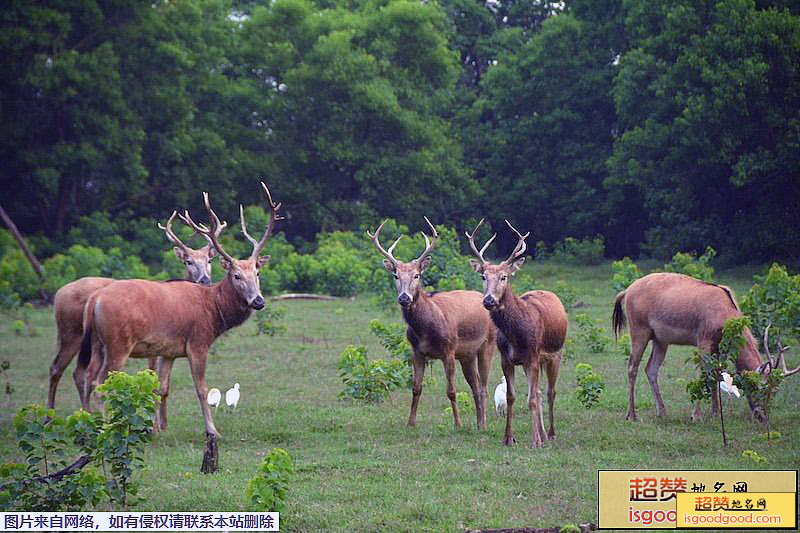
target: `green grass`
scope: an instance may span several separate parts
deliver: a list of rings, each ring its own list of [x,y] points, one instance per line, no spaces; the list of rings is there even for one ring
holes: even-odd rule
[[[491,404],[486,432],[475,430],[474,415],[464,416],[465,429],[453,430],[440,362],[426,372],[435,379],[424,387],[416,428],[405,427],[411,392],[399,391],[381,406],[344,403],[336,398],[342,388],[335,365],[346,344],[366,344],[371,358],[386,355],[367,327],[371,318],[402,321],[396,309],[389,316],[369,304],[369,298],[331,302],[285,301],[287,334],[277,337],[256,336],[253,320],[217,341],[208,365],[207,383],[224,391],[239,381],[242,398],[235,412],[220,407],[214,419],[221,434],[219,475],[199,474],[204,442],[202,419],[186,363],[182,359],[174,366],[168,431],[157,437],[144,454],[148,466],[138,473],[141,501],[133,511],[246,511],[245,488],[264,456],[275,446],[286,448],[297,468],[290,487],[288,511],[281,519],[285,530],[457,530],[488,527],[549,527],[597,520],[597,469],[795,469],[800,461],[800,395],[795,378],[789,378],[775,401],[771,425],[782,434],[778,441],[767,442],[759,435],[765,430],[751,421],[745,400],[726,400],[726,426],[733,446],[723,449],[717,419],[691,424],[685,381],[694,377],[689,348],[671,347],[660,380],[667,409],[666,418],[656,421],[651,393],[642,369],[637,385],[637,406],[642,422],[624,421],[627,398],[625,362],[611,344],[605,353],[591,354],[578,344],[562,367],[556,404],[557,440],[536,451],[529,448],[530,419],[518,400],[514,428],[518,444],[507,449],[501,445],[504,420],[495,415]],[[54,350],[55,329],[50,308],[32,314],[38,337],[15,336],[9,316],[0,325],[0,360],[9,360],[13,392],[0,414],[0,455],[3,461],[19,459],[10,427],[14,412],[30,402],[46,403],[48,369]],[[601,320],[608,334],[612,302],[610,263],[586,269],[547,262],[526,267],[539,287],[548,288],[563,279],[578,291],[581,308],[570,310]],[[586,361],[605,378],[606,388],[598,405],[587,411],[575,399],[574,365]],[[56,405],[66,415],[79,407],[69,367],[60,385]],[[720,272],[717,277],[742,295],[751,282],[750,274]],[[764,466],[746,462],[740,453],[751,448],[769,460]],[[497,354],[490,379],[489,402],[502,373]],[[457,390],[469,390],[459,371]],[[129,369],[145,368],[145,361],[132,361]],[[522,371],[517,372],[518,390],[524,390]],[[518,293],[535,287],[515,286]]]

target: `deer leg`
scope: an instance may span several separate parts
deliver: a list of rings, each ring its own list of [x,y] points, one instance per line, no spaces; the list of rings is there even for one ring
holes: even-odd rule
[[[459,428],[462,426],[456,400],[455,375],[455,358],[453,353],[449,353],[444,356],[442,360],[446,376],[447,384],[446,394],[450,401],[453,414],[455,428]]]
[[[554,405],[556,393],[556,384],[560,369],[561,353],[555,353],[550,356],[544,365],[548,381],[548,389],[547,393],[548,399],[549,429],[547,435],[548,440],[555,440],[554,419]]]
[[[412,358],[413,377],[412,386],[412,399],[410,412],[407,425],[411,427],[415,427],[417,409],[422,391],[422,386],[425,369],[425,362],[424,357],[415,353]]]
[[[156,362],[157,366],[160,390],[161,402],[154,421],[154,432],[163,431],[167,430],[167,399],[169,395],[170,383],[170,377],[174,359],[163,357],[159,357]],[[151,363],[155,358],[151,358]]]
[[[85,369],[76,368],[73,374],[74,379],[79,392],[82,408],[87,411],[92,411],[91,400],[92,394],[99,382],[98,380],[103,369],[106,352],[105,347],[96,337],[92,344],[92,350],[90,362]]]
[[[660,417],[665,416],[665,408],[660,391],[658,380],[658,376],[660,368],[664,361],[668,345],[660,342],[653,338],[651,355],[646,366],[646,375],[651,387],[656,405],[656,415]]]
[[[486,412],[488,400],[488,387],[489,375],[491,367],[492,358],[494,353],[494,343],[490,342],[487,342],[483,350],[478,356],[478,367],[479,379],[481,390],[481,401],[483,417],[481,425],[482,429],[486,429]]]
[[[484,429],[486,424],[485,418],[484,407],[482,400],[481,390],[478,373],[477,357],[460,360],[461,369],[465,379],[470,387],[472,392],[476,410],[477,424],[477,429]]]
[[[76,335],[59,331],[57,343],[57,352],[50,366],[49,373],[49,386],[47,408],[54,408],[57,388],[64,371],[77,353],[79,351],[82,337],[80,333]],[[82,382],[79,387],[76,379],[79,395],[81,394]]]
[[[207,350],[192,350],[187,345],[187,356],[197,396],[201,406],[201,410],[204,418],[206,433],[215,438],[219,438],[220,434],[217,430],[214,424],[210,408],[207,402],[207,397],[208,389],[205,376],[207,354]]]
[[[528,359],[526,364],[528,381],[530,395],[528,402],[531,419],[532,436],[531,447],[538,448],[542,446],[542,435],[544,432],[540,408],[540,398],[541,394],[538,383],[540,367],[539,358],[538,354],[535,354]]]
[[[717,351],[709,340],[698,342],[697,349],[700,354],[707,354],[714,353]],[[694,422],[698,422],[702,420],[703,416],[701,407],[701,401],[697,400],[694,404],[692,413],[690,418]],[[716,414],[716,408],[718,399],[717,395],[719,390],[718,385],[712,389],[711,408],[712,415]]]
[[[644,351],[649,340],[649,335],[634,334],[633,329],[631,325],[631,344],[632,342],[631,352],[628,363],[629,402],[626,417],[627,420],[637,421],[638,419],[635,408],[635,385],[639,367]]]
[[[506,384],[506,400],[507,404],[506,413],[506,424],[503,442],[504,446],[509,446],[515,442],[512,430],[512,412],[515,399],[514,382],[514,375],[515,371],[513,363],[505,357],[503,357],[501,364]]]

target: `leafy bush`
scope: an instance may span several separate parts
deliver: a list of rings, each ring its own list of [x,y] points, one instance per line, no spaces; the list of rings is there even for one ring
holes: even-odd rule
[[[275,305],[271,302],[267,302],[264,308],[255,313],[254,320],[257,325],[257,335],[265,334],[269,336],[273,336],[287,332],[287,324],[277,323],[286,314],[286,310],[285,306]]]
[[[751,288],[742,300],[742,311],[752,319],[753,327],[753,332],[758,338],[762,338],[764,330],[768,324],[772,324],[771,334],[778,333],[786,337],[800,338],[800,275],[790,275],[784,266],[777,264],[772,264],[765,276],[756,277],[757,282]]]
[[[677,252],[673,257],[671,262],[664,265],[665,272],[675,272],[680,273],[705,281],[709,282],[713,280],[714,270],[709,261],[716,256],[716,252],[712,247],[708,246],[704,254],[698,258],[694,252],[689,253]]]
[[[569,309],[578,303],[578,294],[576,290],[566,282],[562,280],[558,280],[552,288],[552,290],[559,298],[566,309]]]
[[[631,339],[629,333],[623,333],[617,340],[615,348],[615,352],[621,357],[625,358],[626,360],[630,358],[631,350]]]
[[[589,409],[599,402],[600,397],[605,388],[604,380],[600,375],[595,373],[589,363],[578,363],[575,368],[576,372],[576,379],[577,387],[575,393],[577,400],[587,409]]]
[[[286,498],[289,487],[289,482],[294,470],[293,464],[290,455],[283,448],[273,448],[264,459],[259,467],[258,473],[248,482],[246,489],[246,497],[251,503],[255,511],[262,512],[275,512],[284,513],[286,508]]]
[[[624,257],[623,259],[612,262],[612,288],[616,294],[626,289],[629,285],[642,276],[642,273],[636,264],[628,257]]]
[[[389,353],[393,357],[402,360],[410,367],[413,353],[412,348],[406,337],[406,325],[394,323],[390,324],[385,324],[377,319],[372,319],[369,324],[370,331],[378,338],[381,344]]]
[[[471,394],[465,391],[458,391],[456,394],[456,402],[460,415],[468,415],[474,413],[474,402]],[[445,407],[444,412],[445,417],[451,417],[453,412],[451,404]]]
[[[396,359],[388,360],[376,359],[372,361],[367,360],[366,347],[349,345],[343,352],[337,366],[341,378],[346,388],[338,395],[343,399],[363,400],[372,403],[380,403],[388,396],[391,391],[406,386],[409,380],[409,369],[403,361]]]
[[[353,296],[366,290],[371,274],[371,270],[366,261],[357,251],[347,247],[342,242],[330,241],[321,245],[315,253],[315,257],[319,263],[319,268],[316,273],[317,278],[315,284],[319,291],[336,296]]]
[[[604,351],[610,342],[610,340],[603,327],[597,325],[597,322],[592,320],[586,313],[578,313],[575,318],[579,331],[578,335],[592,353],[600,353]]]
[[[604,244],[604,239],[600,234],[591,239],[587,237],[580,240],[572,237],[567,237],[563,240],[556,243],[553,248],[552,257],[557,260],[569,263],[581,265],[596,265],[602,262],[605,249]]]
[[[133,470],[142,464],[141,449],[150,439],[153,416],[158,399],[158,381],[153,371],[141,371],[136,376],[115,372],[110,373],[105,383],[96,389],[105,399],[105,413],[92,414],[79,410],[65,420],[56,415],[55,410],[33,405],[20,409],[13,422],[19,449],[25,456],[25,464],[5,463],[0,468],[0,509],[32,511],[79,510],[107,499],[127,507],[130,496],[136,494],[136,486],[131,480]],[[82,455],[77,461],[69,462],[68,457],[74,457],[75,449]]]
[[[18,305],[20,301],[38,298],[41,287],[41,281],[33,269],[22,251],[18,249],[10,249],[0,260],[0,299],[5,304],[13,306]]]

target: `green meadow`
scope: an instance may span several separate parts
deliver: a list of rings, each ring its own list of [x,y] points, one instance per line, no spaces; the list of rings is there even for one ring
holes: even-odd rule
[[[214,415],[220,433],[220,472],[209,476],[199,473],[206,434],[186,361],[178,360],[173,370],[167,432],[158,435],[145,451],[146,467],[136,474],[141,493],[132,511],[248,511],[244,488],[265,455],[274,447],[286,448],[295,464],[287,512],[280,518],[285,531],[349,530],[353,531],[412,530],[458,531],[466,528],[551,527],[597,521],[597,469],[796,469],[800,460],[799,377],[788,377],[774,402],[771,424],[781,437],[766,441],[763,428],[751,420],[746,400],[723,399],[730,446],[723,448],[718,419],[708,417],[697,423],[689,422],[690,406],[684,384],[695,376],[690,347],[671,347],[659,378],[668,413],[662,420],[655,417],[651,391],[641,366],[636,392],[640,423],[623,420],[627,403],[626,358],[612,341],[602,353],[591,353],[578,336],[574,316],[585,312],[609,333],[613,296],[610,263],[594,267],[575,267],[546,261],[527,266],[514,291],[552,287],[562,280],[575,291],[578,303],[570,311],[570,343],[556,390],[556,440],[535,451],[529,448],[530,420],[524,401],[524,374],[518,370],[514,428],[518,443],[510,448],[501,446],[504,419],[495,415],[491,396],[502,374],[497,352],[490,377],[488,431],[476,431],[474,413],[462,414],[464,428],[455,431],[449,413],[441,362],[433,362],[428,370],[415,429],[405,426],[411,397],[408,390],[395,391],[383,404],[361,404],[339,400],[342,384],[335,367],[343,349],[350,344],[367,346],[370,358],[389,357],[368,328],[369,321],[401,322],[400,311],[378,308],[368,297],[330,301],[284,301],[286,333],[273,337],[257,335],[254,320],[218,339],[209,358],[207,382],[223,391],[240,382],[241,400],[235,411],[221,406]],[[2,461],[19,460],[11,425],[15,412],[28,403],[46,403],[49,366],[56,346],[52,307],[33,311],[34,336],[16,334],[10,316],[0,323],[0,359],[11,362],[7,373],[13,389],[0,410],[0,457]],[[607,384],[598,404],[588,410],[575,399],[575,364],[587,361]],[[74,363],[61,380],[56,403],[59,413],[66,416],[80,406],[71,376]],[[718,271],[716,278],[743,295],[757,269]],[[741,454],[745,449],[757,452],[766,462],[756,464]],[[128,371],[146,367],[145,360],[129,361]],[[456,373],[458,391],[469,390],[460,372]],[[797,365],[797,355],[790,353],[789,362]]]

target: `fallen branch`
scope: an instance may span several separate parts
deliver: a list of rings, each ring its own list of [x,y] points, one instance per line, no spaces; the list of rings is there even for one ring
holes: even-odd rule
[[[298,299],[321,300],[338,300],[341,298],[328,295],[309,293],[288,293],[272,297],[271,300],[285,300]]]
[[[40,476],[33,478],[34,481],[41,482],[60,481],[64,477],[75,473],[91,462],[91,457],[87,455],[83,455],[70,465],[61,470],[46,476]]]

